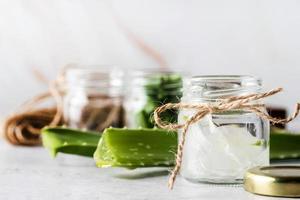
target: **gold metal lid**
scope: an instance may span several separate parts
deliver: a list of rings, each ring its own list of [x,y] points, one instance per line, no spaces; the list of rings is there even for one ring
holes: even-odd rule
[[[284,166],[280,165],[275,166],[257,167],[251,169],[246,172],[244,179],[244,189],[249,192],[257,194],[270,196],[291,197],[300,197],[300,166],[294,165],[286,165]]]

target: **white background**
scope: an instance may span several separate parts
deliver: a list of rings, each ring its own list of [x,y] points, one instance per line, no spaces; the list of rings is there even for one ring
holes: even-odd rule
[[[144,52],[130,39],[129,32],[143,41],[157,51],[166,62],[170,68],[189,70],[194,74],[248,74],[261,77],[264,81],[265,89],[269,89],[280,86],[285,88],[284,93],[270,99],[270,103],[287,107],[291,110],[300,97],[300,1],[294,0],[145,0],[0,0],[0,116],[4,116],[28,98],[46,89],[46,86],[33,77],[33,69],[41,70],[49,79],[53,79],[59,68],[69,63],[92,64],[114,64],[124,67],[155,67],[159,65],[153,58]],[[300,128],[300,119],[290,124],[292,129]]]

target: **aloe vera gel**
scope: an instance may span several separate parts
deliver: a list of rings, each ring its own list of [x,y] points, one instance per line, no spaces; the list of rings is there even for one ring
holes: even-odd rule
[[[181,175],[187,179],[196,182],[225,183],[237,183],[242,182],[244,174],[247,169],[256,166],[269,165],[269,121],[259,118],[255,113],[237,110],[230,110],[222,113],[209,114],[194,124],[189,127],[186,137],[186,141],[183,152],[184,155],[181,168]],[[205,103],[214,104],[218,103],[221,99],[230,97],[250,94],[259,92],[261,88],[261,81],[255,77],[245,76],[198,76],[187,80],[185,84],[181,101],[185,103]],[[180,124],[185,123],[195,112],[195,110],[183,109],[179,112],[178,120]],[[179,131],[179,138],[181,134]]]

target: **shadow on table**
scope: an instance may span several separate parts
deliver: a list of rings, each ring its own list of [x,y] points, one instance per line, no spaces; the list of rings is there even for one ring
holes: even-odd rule
[[[121,173],[115,174],[114,177],[122,179],[131,179],[133,180],[138,179],[151,178],[156,177],[167,176],[169,173],[170,172],[166,169],[162,169],[156,170],[158,169],[152,170],[145,170],[138,169],[134,170],[127,170]]]

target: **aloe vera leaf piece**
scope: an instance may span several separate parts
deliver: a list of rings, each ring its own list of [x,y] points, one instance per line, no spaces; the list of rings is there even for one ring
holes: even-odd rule
[[[107,128],[104,132],[99,142],[97,149],[94,154],[94,159],[98,167],[120,167],[133,168],[142,167],[165,166],[170,166],[174,165],[175,154],[177,146],[177,134],[175,133],[160,129],[133,129]]]
[[[283,130],[276,129],[271,131],[270,140],[270,159],[295,159],[300,158],[300,134],[296,134]]]
[[[153,127],[153,124],[151,124],[150,119],[150,114],[146,113],[145,110],[142,110],[138,112],[135,117],[136,123],[139,127],[146,127],[150,128]]]
[[[101,136],[98,132],[84,131],[73,129],[59,127],[55,128],[44,128],[42,131],[42,142],[44,147],[48,149],[52,157],[56,156],[58,152],[70,154],[80,155],[82,156],[93,157],[93,153],[95,152],[98,143]]]

